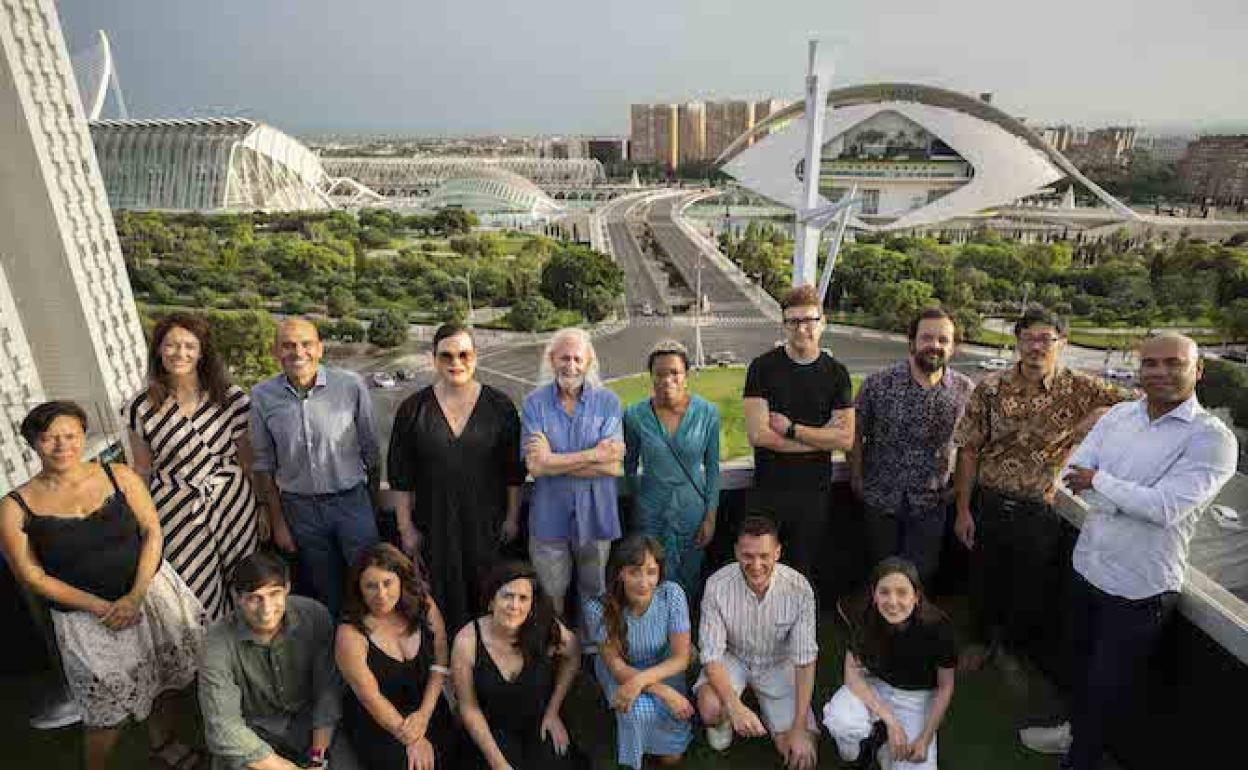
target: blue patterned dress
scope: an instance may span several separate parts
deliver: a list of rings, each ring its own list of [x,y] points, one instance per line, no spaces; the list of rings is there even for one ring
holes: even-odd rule
[[[665,546],[667,572],[695,601],[700,589],[704,550],[694,545],[694,538],[707,512],[719,506],[719,450],[720,418],[716,406],[694,394],[690,403],[674,433],[670,436],[656,415],[649,399],[631,405],[625,412],[623,420],[626,446],[625,473],[628,485],[634,496],[638,530],[657,539]]]
[[[634,768],[641,768],[643,755],[682,755],[692,738],[691,723],[675,717],[659,699],[650,693],[642,692],[625,715],[616,712],[618,764]],[[691,630],[688,606],[683,589],[674,582],[666,581],[658,586],[647,610],[638,618],[626,613],[629,654],[626,662],[635,669],[644,670],[659,664],[671,654],[669,635],[675,633],[687,633]],[[585,606],[585,622],[590,640],[600,645],[604,642],[606,634],[601,599],[590,599]],[[595,674],[609,703],[618,685],[600,656],[595,656]],[[688,689],[683,672],[666,679],[664,683],[688,697]]]

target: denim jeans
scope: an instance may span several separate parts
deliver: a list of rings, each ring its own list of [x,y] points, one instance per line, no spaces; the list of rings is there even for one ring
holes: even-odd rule
[[[361,552],[379,541],[376,518],[366,485],[361,484],[342,492],[316,495],[301,495],[283,492],[281,496],[283,514],[297,547],[298,567],[303,584],[312,591],[313,597],[325,604],[335,619],[340,615],[343,587],[347,570],[355,561]]]
[[[929,509],[914,509],[904,499],[893,512],[865,504],[865,525],[872,568],[887,556],[901,556],[914,564],[929,590],[938,567],[947,515],[947,507],[943,502]]]
[[[1069,766],[1077,770],[1094,770],[1099,766],[1109,730],[1131,699],[1146,672],[1146,664],[1177,604],[1178,593],[1168,592],[1137,600],[1130,600],[1104,593],[1073,570],[1070,592],[1071,674],[1071,722],[1073,743],[1067,757]]]

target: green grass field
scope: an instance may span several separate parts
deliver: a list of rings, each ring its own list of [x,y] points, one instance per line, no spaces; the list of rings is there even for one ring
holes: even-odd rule
[[[721,461],[750,456],[752,452],[746,436],[741,397],[746,369],[742,366],[704,368],[689,375],[689,387],[692,392],[706,399],[718,407],[721,420]],[[625,406],[635,403],[649,397],[651,385],[649,374],[639,374],[612,381],[606,384],[618,395]],[[852,378],[855,395],[862,379],[854,374]]]

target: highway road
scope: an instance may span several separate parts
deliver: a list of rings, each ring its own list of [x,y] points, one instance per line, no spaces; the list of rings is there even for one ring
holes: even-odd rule
[[[726,274],[716,263],[703,254],[703,246],[692,239],[674,219],[685,196],[676,195],[657,199],[651,204],[647,219],[657,240],[671,262],[693,292],[698,280],[698,266],[701,261],[701,291],[710,303],[710,313],[736,318],[763,317],[747,293],[748,289]]]

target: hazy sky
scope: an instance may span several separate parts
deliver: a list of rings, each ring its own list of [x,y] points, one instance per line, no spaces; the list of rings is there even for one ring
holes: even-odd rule
[[[169,0],[58,0],[70,52],[91,44],[96,29],[108,32],[132,117],[242,115],[262,119],[292,133],[337,131],[418,134],[626,133],[629,102],[748,96],[797,97],[802,91],[807,39],[816,34],[835,61],[834,84],[903,79],[974,93],[990,90],[1004,110],[1039,121],[1182,126],[1248,125],[1248,4],[1243,0],[1157,0],[852,0]]]

